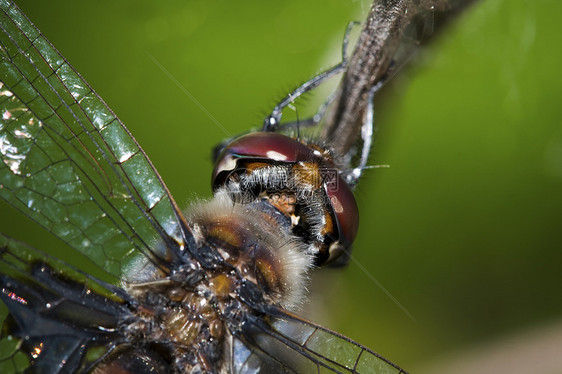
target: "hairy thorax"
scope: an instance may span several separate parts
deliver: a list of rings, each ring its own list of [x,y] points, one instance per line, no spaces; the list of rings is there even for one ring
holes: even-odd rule
[[[196,261],[188,261],[173,274],[165,274],[143,257],[131,265],[127,272],[125,285],[128,292],[139,302],[131,323],[123,322],[124,333],[131,342],[154,342],[158,347],[151,347],[185,373],[229,371],[228,364],[234,361],[231,356],[234,335],[242,329],[245,318],[256,311],[253,302],[277,306],[287,310],[293,310],[299,306],[306,288],[307,272],[313,261],[304,244],[289,233],[291,222],[264,198],[248,204],[234,203],[226,192],[219,191],[211,201],[196,204],[189,209],[186,215],[192,224],[194,234],[202,252],[213,251],[217,259],[211,265],[203,266]],[[130,364],[131,356],[137,357],[139,352],[115,354],[96,373],[109,373]]]

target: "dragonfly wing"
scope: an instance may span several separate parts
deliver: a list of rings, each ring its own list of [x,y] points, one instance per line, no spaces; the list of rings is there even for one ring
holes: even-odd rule
[[[234,367],[240,369],[234,372],[243,374],[261,372],[266,373],[325,373],[329,372],[338,373],[407,374],[404,370],[378,354],[342,335],[279,309],[271,309],[265,318],[250,317],[244,327],[244,343],[239,343],[239,350],[234,349]]]
[[[0,342],[0,373],[20,372],[30,364],[35,372],[42,373],[76,372],[86,364],[84,358],[95,347],[97,354],[90,356],[93,360],[117,342],[119,338],[117,326],[129,313],[123,302],[123,297],[127,297],[121,290],[114,286],[103,283],[75,269],[64,263],[26,245],[0,234],[0,265],[2,269],[0,276],[0,298],[11,314],[4,320]]]
[[[189,229],[163,182],[144,152],[126,128],[104,102],[41,33],[11,1],[0,0],[0,174],[0,197],[30,217],[111,274],[120,278],[123,267],[141,253],[160,266],[173,255],[174,250],[185,248],[186,240],[192,240]],[[152,248],[156,237],[166,244],[156,254]]]

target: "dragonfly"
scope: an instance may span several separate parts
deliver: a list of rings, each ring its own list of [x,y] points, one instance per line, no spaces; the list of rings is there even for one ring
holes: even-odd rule
[[[37,249],[6,235],[0,235],[0,297],[7,310],[0,342],[0,367],[2,372],[185,373],[298,373],[303,372],[406,373],[403,369],[355,341],[295,315],[304,298],[304,285],[312,268],[347,264],[358,226],[358,210],[352,191],[367,166],[372,136],[372,97],[409,57],[391,38],[379,46],[386,57],[364,85],[358,94],[361,118],[346,119],[348,109],[333,105],[344,90],[331,97],[313,119],[283,124],[282,113],[294,100],[340,72],[352,76],[344,50],[342,63],[298,87],[276,106],[265,120],[262,131],[251,132],[219,144],[212,174],[214,197],[181,210],[142,148],[114,113],[12,1],[0,0],[0,53],[2,57],[0,72],[0,197],[101,268],[102,276],[94,276],[49,254],[49,249]],[[427,26],[427,15],[434,15],[434,2],[415,2],[411,2],[408,27],[418,14]],[[321,143],[301,135],[307,127],[320,130]],[[380,14],[390,14],[394,7],[383,1],[372,7]],[[389,35],[403,39],[403,31]]]

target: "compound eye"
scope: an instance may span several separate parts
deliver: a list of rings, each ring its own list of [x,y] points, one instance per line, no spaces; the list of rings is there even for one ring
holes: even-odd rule
[[[297,140],[281,134],[268,132],[257,132],[244,135],[234,140],[222,150],[216,161],[212,176],[212,181],[213,189],[224,182],[223,178],[218,178],[220,173],[233,171],[237,166],[238,160],[244,159],[249,161],[256,160],[293,163],[306,160],[312,157],[317,156],[314,150],[303,144]]]
[[[332,253],[332,248],[331,246],[328,262],[341,255],[341,251],[349,249],[357,234],[359,223],[359,216],[358,207],[352,191],[348,184],[338,175],[335,179],[325,184],[327,194],[330,201],[331,207],[337,221],[339,238],[338,245],[333,246],[334,252],[340,253]]]

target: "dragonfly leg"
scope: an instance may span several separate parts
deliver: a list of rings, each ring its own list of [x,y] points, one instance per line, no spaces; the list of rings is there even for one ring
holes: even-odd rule
[[[349,41],[349,36],[353,27],[359,23],[351,22],[347,26],[342,45],[342,61],[338,64],[305,82],[290,93],[278,104],[274,108],[270,115],[267,116],[262,127],[262,131],[267,132],[275,132],[279,130],[281,126],[280,122],[282,115],[282,111],[296,99],[305,93],[315,88],[332,77],[342,72],[346,69],[348,63],[347,54],[347,49]],[[317,114],[307,121],[307,127],[316,125],[322,117],[327,107],[333,98],[331,97],[323,104]],[[286,124],[283,128],[295,126],[294,124]]]
[[[368,158],[371,148],[374,135],[374,106],[373,102],[375,93],[382,87],[384,81],[381,81],[371,88],[368,94],[367,108],[366,109],[363,122],[361,129],[361,136],[362,142],[361,155],[360,153],[358,164],[347,173],[345,175],[346,182],[352,187],[356,185],[363,172],[367,167]]]

